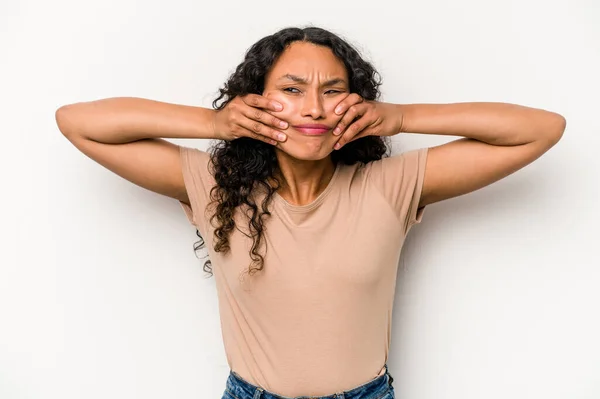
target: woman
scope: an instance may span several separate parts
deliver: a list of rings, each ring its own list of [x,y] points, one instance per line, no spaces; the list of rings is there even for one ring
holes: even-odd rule
[[[215,273],[224,343],[231,370],[223,398],[251,399],[304,396],[334,398],[377,399],[394,397],[392,380],[386,365],[390,338],[392,309],[398,259],[404,239],[413,224],[420,223],[425,205],[471,192],[490,184],[531,163],[558,142],[566,126],[565,119],[557,113],[505,103],[393,104],[380,102],[378,73],[346,41],[320,28],[288,28],[264,38],[251,47],[214,102],[214,110],[133,98],[114,98],[62,106],[55,115],[61,132],[83,153],[133,183],[179,200],[210,254],[204,270]],[[464,136],[447,144],[387,157],[387,136],[408,132]],[[220,140],[210,153],[170,143],[163,138],[199,138]]]

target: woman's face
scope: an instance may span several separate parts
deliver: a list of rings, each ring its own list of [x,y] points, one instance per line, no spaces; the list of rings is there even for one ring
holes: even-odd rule
[[[297,159],[306,160],[320,160],[326,158],[333,151],[333,146],[339,137],[333,135],[332,131],[341,117],[334,113],[335,106],[349,95],[348,75],[345,66],[332,52],[329,48],[305,42],[294,42],[283,52],[266,77],[263,95],[279,102],[283,105],[283,111],[272,113],[290,124],[284,132],[288,137],[285,142],[277,144],[277,148]]]

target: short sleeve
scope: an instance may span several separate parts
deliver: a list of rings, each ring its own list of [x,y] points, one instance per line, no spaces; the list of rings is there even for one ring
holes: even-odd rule
[[[404,225],[406,233],[413,225],[421,222],[425,207],[419,208],[419,204],[423,185],[428,151],[427,147],[380,159],[372,163],[368,179],[379,190],[398,218]]]
[[[179,201],[190,223],[199,228],[200,232],[204,234],[204,228],[206,220],[205,213],[206,207],[210,201],[210,192],[215,183],[214,178],[210,172],[209,166],[210,162],[210,154],[204,151],[184,146],[180,146],[180,155],[182,171],[185,186],[190,204]]]

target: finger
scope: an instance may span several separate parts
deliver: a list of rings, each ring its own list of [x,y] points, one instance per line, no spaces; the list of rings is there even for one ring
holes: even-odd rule
[[[249,94],[242,97],[243,102],[251,107],[265,109],[275,111],[280,111],[283,109],[283,105],[275,100],[271,100],[263,96],[255,94]]]
[[[341,135],[352,122],[356,119],[361,117],[366,111],[366,104],[356,104],[351,106],[350,106],[342,118],[338,123],[336,127],[333,131],[333,135]]]
[[[334,112],[339,115],[341,115],[345,113],[350,107],[356,104],[358,104],[364,101],[362,97],[356,93],[352,93],[337,105]]]
[[[334,148],[335,150],[339,150],[340,149],[347,143],[351,141],[352,141],[353,137],[352,136],[349,132],[346,132],[345,134],[341,136],[339,140],[335,143]]]
[[[288,123],[258,108],[246,107],[242,110],[242,114],[246,117],[251,120],[260,122],[266,125],[275,128],[287,129]]]
[[[363,115],[361,115],[350,124],[335,145],[334,149],[338,150],[339,149],[349,142],[353,141],[364,136],[368,135],[370,131],[373,124],[372,117],[368,116],[370,115],[366,113]]]
[[[344,135],[338,140],[334,146],[334,150],[338,150],[348,143],[358,139],[362,137],[368,136],[368,130],[358,124],[359,123],[354,123],[349,127]]]
[[[255,139],[272,145],[277,145],[279,141],[271,139],[267,136],[262,135],[254,132],[253,131],[240,126],[237,128],[238,137],[247,137]]]
[[[258,121],[253,120],[249,118],[245,118],[240,121],[239,125],[246,130],[252,133],[251,137],[257,138],[253,135],[258,135],[271,139],[282,142],[286,141],[287,137],[283,132],[274,129]]]

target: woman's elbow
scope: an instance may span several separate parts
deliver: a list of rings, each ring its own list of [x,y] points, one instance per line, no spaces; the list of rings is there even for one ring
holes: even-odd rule
[[[552,112],[550,115],[548,123],[545,128],[545,136],[550,145],[554,145],[559,142],[563,135],[566,128],[566,118],[560,114]]]
[[[55,112],[55,117],[56,123],[61,133],[67,137],[75,134],[76,130],[75,115],[77,111],[77,104],[69,104],[59,107]]]

